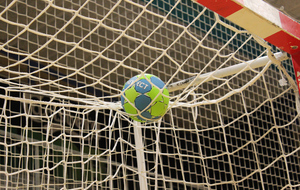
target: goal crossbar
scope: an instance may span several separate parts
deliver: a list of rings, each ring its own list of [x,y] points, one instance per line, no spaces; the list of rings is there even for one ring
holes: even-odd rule
[[[257,58],[257,59],[244,62],[224,68],[219,69],[215,71],[206,73],[205,74],[201,74],[198,76],[193,77],[180,81],[171,84],[167,86],[168,90],[171,92],[178,90],[181,90],[189,86],[194,86],[199,84],[203,82],[203,81],[208,82],[216,79],[219,78],[225,77],[239,73],[239,72],[254,69],[265,66],[270,60],[267,55],[263,57]],[[282,61],[288,59],[288,55],[281,52],[279,52],[274,54],[274,57],[278,60]]]

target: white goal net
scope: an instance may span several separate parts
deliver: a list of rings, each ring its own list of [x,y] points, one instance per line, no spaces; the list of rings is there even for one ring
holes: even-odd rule
[[[150,189],[156,190],[244,189],[300,189],[300,154],[299,99],[291,60],[278,49],[206,8],[189,0],[38,0],[0,0],[0,188],[17,189]],[[121,107],[121,91],[126,81],[136,75],[145,73],[154,74],[165,82],[170,92],[170,102],[168,111],[161,120],[151,123],[141,123],[131,120]]]

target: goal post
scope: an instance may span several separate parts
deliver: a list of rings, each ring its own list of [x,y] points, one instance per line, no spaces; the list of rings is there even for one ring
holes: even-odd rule
[[[262,0],[247,1],[243,0],[110,0],[57,1],[47,0],[34,1],[24,0],[0,1],[0,189],[135,189],[151,190],[174,189],[196,190],[233,189],[296,189],[300,187],[300,119],[299,85],[300,77],[300,41],[299,24]],[[125,83],[135,75],[154,74],[164,82],[169,91],[170,103],[166,114],[158,121],[141,123],[131,119],[131,114],[126,113],[121,104],[122,89]]]
[[[262,0],[249,1],[239,0],[219,0],[215,1],[197,0],[196,2],[201,4],[205,6],[223,16],[227,19],[238,25],[242,27],[251,33],[256,35],[279,48],[283,51],[288,53],[292,56],[294,67],[295,73],[300,73],[299,67],[300,63],[299,55],[300,49],[300,27],[299,23]],[[298,87],[299,89],[300,84],[297,76],[297,81]]]

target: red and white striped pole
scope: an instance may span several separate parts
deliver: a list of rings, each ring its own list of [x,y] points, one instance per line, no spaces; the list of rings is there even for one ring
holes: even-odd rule
[[[245,29],[251,33],[256,35],[260,37],[284,51],[290,54],[292,58],[294,69],[298,87],[299,93],[300,85],[300,24],[288,16],[284,14],[278,10],[267,3],[261,0],[195,0],[199,3]]]

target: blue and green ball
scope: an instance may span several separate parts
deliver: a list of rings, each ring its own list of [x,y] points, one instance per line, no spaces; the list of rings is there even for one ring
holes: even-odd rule
[[[169,93],[163,81],[157,77],[153,75],[149,74],[139,75],[133,77],[125,83],[122,92],[121,99],[121,103],[124,110],[129,114],[130,114],[132,119],[141,122],[152,122],[157,120],[161,118],[166,112],[168,108],[169,102]]]

